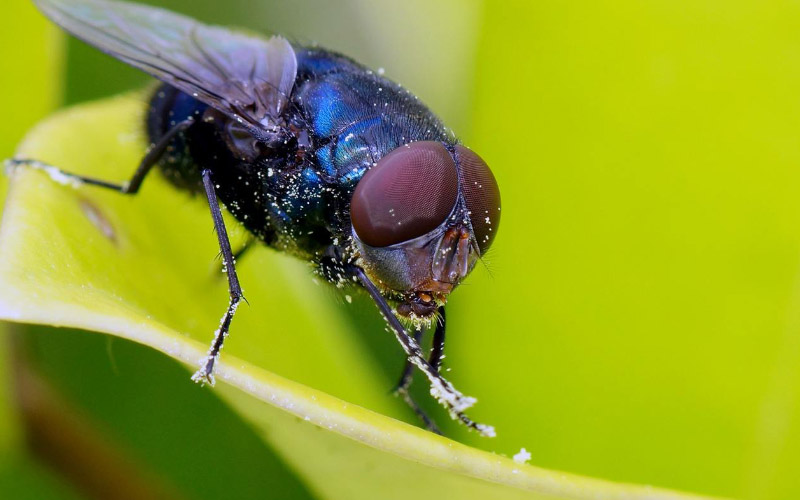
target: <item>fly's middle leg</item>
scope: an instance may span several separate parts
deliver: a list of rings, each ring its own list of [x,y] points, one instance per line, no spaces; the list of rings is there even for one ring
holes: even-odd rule
[[[195,382],[214,384],[214,369],[225,340],[229,332],[231,322],[239,304],[244,298],[235,267],[235,260],[217,198],[211,171],[203,170],[201,175],[213,221],[228,281],[230,300],[228,307],[222,318],[219,329],[215,332],[215,336],[207,355],[201,362],[201,368],[191,377]]]

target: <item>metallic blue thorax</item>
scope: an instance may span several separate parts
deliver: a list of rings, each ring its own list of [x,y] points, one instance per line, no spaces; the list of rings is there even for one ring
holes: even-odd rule
[[[363,174],[382,157],[394,149],[410,142],[424,140],[454,143],[455,139],[434,114],[412,94],[390,81],[347,58],[321,49],[297,48],[298,74],[289,104],[285,109],[282,124],[291,138],[285,145],[267,150],[256,159],[236,158],[217,126],[210,122],[194,125],[173,144],[173,153],[162,166],[165,174],[177,184],[191,189],[196,186],[200,168],[212,169],[219,197],[229,211],[251,232],[270,245],[305,258],[314,258],[331,245],[344,245],[350,234],[349,204],[355,186]],[[202,116],[208,106],[164,84],[152,100],[148,128],[153,142],[172,125],[188,116]]]

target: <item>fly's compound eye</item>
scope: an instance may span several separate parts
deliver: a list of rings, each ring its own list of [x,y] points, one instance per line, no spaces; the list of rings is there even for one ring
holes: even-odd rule
[[[442,224],[454,208],[458,194],[458,176],[454,162],[450,154],[440,142],[422,141],[399,147],[384,157],[364,175],[355,189],[351,203],[351,220],[356,234],[363,243],[375,247],[383,247],[400,243],[424,235]]]
[[[473,231],[481,253],[484,254],[490,246],[499,228],[501,203],[499,188],[495,179],[487,164],[476,153],[458,144],[455,149],[462,175],[462,191],[466,202]]]

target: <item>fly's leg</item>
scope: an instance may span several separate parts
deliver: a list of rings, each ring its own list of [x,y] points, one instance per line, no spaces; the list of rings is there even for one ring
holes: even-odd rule
[[[216,196],[214,184],[209,170],[203,170],[201,174],[203,183],[215,228],[228,282],[230,301],[213,340],[206,357],[201,362],[201,368],[191,377],[195,382],[208,383],[213,386],[215,381],[213,375],[214,367],[229,331],[230,325],[237,308],[243,297],[242,291],[235,268],[234,255],[229,240],[220,208]]]
[[[438,372],[440,371],[442,362],[444,356],[446,323],[445,306],[440,306],[438,310],[438,317],[435,331],[434,332],[432,347],[429,359],[430,365]]]
[[[400,379],[394,391],[395,394],[400,396],[412,409],[423,422],[428,429],[438,434],[442,434],[435,423],[422,409],[411,396],[408,389],[412,381],[414,364],[407,359]],[[445,314],[444,306],[441,306],[438,311],[438,316],[433,338],[433,346],[428,361],[431,366],[438,372],[440,369],[443,356],[445,328]],[[419,344],[421,336],[421,332],[414,332],[414,340]]]
[[[414,364],[406,359],[401,377],[393,393],[397,396],[401,397],[420,419],[428,430],[438,434],[442,434],[435,423],[418,404],[413,398],[409,392],[409,387],[412,381]],[[416,331],[413,336],[415,341],[419,344],[423,332]]]
[[[431,393],[449,412],[452,417],[460,421],[466,426],[475,430],[487,437],[495,437],[494,428],[488,425],[477,423],[467,416],[464,411],[476,402],[475,398],[466,396],[459,391],[434,368],[423,355],[422,349],[412,336],[410,336],[393,312],[386,300],[375,285],[360,267],[346,264],[345,269],[357,280],[363,285],[392,329],[411,362],[428,378],[431,386]]]
[[[393,393],[398,394],[404,391],[407,391],[412,381],[414,364],[410,360],[406,359],[402,373],[400,378],[393,391]],[[422,331],[418,331],[413,334],[415,342],[421,343]]]
[[[192,379],[199,382],[206,382],[213,385],[214,381],[213,372],[214,366],[229,330],[230,324],[238,304],[243,298],[242,292],[235,269],[234,259],[212,181],[210,171],[204,169],[202,177],[217,235],[229,284],[230,302],[207,356],[204,360],[200,370],[193,375]],[[134,174],[128,182],[118,184],[90,177],[70,173],[48,164],[30,159],[13,159],[5,161],[7,168],[24,167],[33,168],[45,171],[52,179],[65,184],[78,185],[85,184],[101,187],[132,195],[138,192],[146,176],[158,162],[174,137],[188,128],[195,122],[192,117],[176,124],[150,148],[141,161]]]
[[[7,168],[12,169],[16,167],[26,167],[44,171],[52,178],[60,183],[74,185],[87,184],[117,191],[123,194],[136,194],[146,176],[158,162],[175,136],[184,131],[195,122],[190,118],[175,125],[151,147],[142,159],[133,176],[128,182],[119,184],[66,172],[57,167],[35,160],[14,158],[5,162]]]
[[[444,306],[440,306],[438,310],[438,316],[434,333],[432,349],[428,359],[429,364],[438,372],[440,369],[442,360],[444,357],[443,353],[445,341],[446,319]],[[404,368],[400,378],[393,392],[398,392],[407,388],[411,385],[414,364],[410,361],[406,360]],[[421,338],[421,332],[414,332],[414,339],[419,345]]]
[[[420,419],[428,430],[436,434],[442,435],[441,431],[436,424],[414,400],[406,388],[396,390],[396,394],[403,398],[406,403],[415,413]]]

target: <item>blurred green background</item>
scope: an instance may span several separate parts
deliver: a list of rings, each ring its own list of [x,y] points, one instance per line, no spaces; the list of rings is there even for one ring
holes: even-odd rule
[[[400,81],[434,109],[493,168],[503,195],[503,226],[488,259],[452,297],[449,309],[448,377],[480,401],[472,415],[497,426],[499,437],[487,441],[451,424],[432,403],[427,405],[454,439],[510,456],[525,446],[535,465],[609,479],[747,499],[800,498],[800,140],[800,4],[786,1],[443,1],[259,1],[164,0],[151,2],[215,23],[244,25],[344,52]],[[4,107],[0,153],[10,155],[27,128],[56,106],[86,101],[143,85],[148,78],[71,39],[59,46],[55,35],[24,0],[9,0],[0,24],[0,102]],[[115,381],[105,338],[75,332],[70,341],[35,330],[16,336],[24,346],[0,358],[11,371],[11,358],[25,350],[45,377],[61,381],[62,396],[77,403],[111,431],[136,436],[124,412],[112,412],[121,381]],[[388,388],[402,363],[400,351],[382,327],[372,306],[363,297],[341,311],[379,366]],[[158,445],[140,444],[138,457],[161,474],[187,498],[216,498],[185,464],[195,451],[187,448],[166,460]],[[0,469],[0,485],[20,485],[28,475],[49,474],[25,454],[13,404],[0,413],[8,466]],[[115,340],[118,363],[149,364],[173,394],[182,394],[185,373],[161,355]],[[230,455],[268,462],[285,477],[283,498],[307,498],[310,494],[268,450],[256,446]],[[171,432],[128,438],[140,443],[170,438],[171,445],[211,431],[198,419]],[[208,483],[242,484],[256,492],[268,488],[240,469],[235,477],[209,475]],[[192,400],[231,422],[237,419],[218,400]],[[57,475],[47,480],[68,484],[70,475]]]

